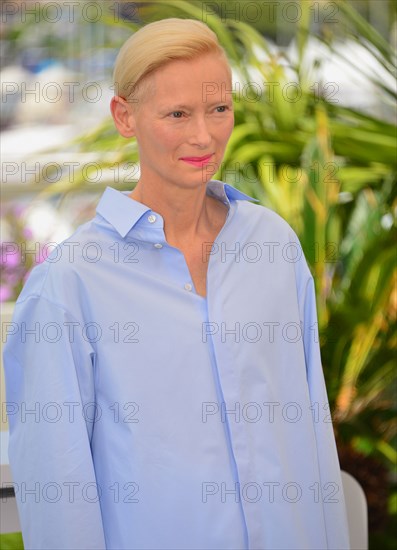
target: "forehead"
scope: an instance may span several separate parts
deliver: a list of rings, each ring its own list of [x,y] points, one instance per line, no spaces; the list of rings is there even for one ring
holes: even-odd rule
[[[165,98],[173,100],[177,100],[187,96],[194,98],[201,97],[205,91],[211,89],[213,97],[218,89],[220,94],[226,89],[231,89],[231,79],[230,72],[225,60],[220,55],[214,54],[207,54],[191,60],[174,60],[169,62],[155,71],[150,77],[151,83],[153,87],[154,95],[161,99]]]

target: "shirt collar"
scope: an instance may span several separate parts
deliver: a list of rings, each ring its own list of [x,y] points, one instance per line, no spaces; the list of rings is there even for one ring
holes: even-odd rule
[[[115,228],[123,239],[129,232],[147,212],[152,211],[149,207],[129,197],[130,191],[121,192],[111,187],[107,187],[104,192],[97,206],[96,211],[109,223]],[[230,185],[218,180],[210,180],[207,185],[207,194],[216,198],[225,204],[230,208],[230,201],[243,200],[249,200],[258,202],[258,200],[242,192]]]

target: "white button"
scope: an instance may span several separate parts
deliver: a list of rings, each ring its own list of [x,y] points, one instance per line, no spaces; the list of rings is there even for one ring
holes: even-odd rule
[[[186,283],[184,286],[185,290],[190,291],[191,291],[193,287],[192,286],[190,283]]]
[[[148,220],[150,223],[154,223],[156,220],[156,216],[152,214],[148,216]]]
[[[155,246],[153,247],[160,249],[164,246],[163,245],[159,243],[157,243],[153,245]]]

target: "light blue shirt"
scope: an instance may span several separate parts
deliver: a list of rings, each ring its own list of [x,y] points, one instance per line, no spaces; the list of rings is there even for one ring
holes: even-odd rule
[[[340,473],[319,351],[313,281],[295,233],[281,217],[227,184],[215,180],[208,183],[207,192],[228,206],[227,219],[212,247],[208,266],[206,299],[196,293],[183,253],[166,242],[162,216],[117,190],[107,188],[97,208],[97,215],[56,248],[46,262],[34,269],[17,302],[13,323],[7,327],[5,370],[10,432],[9,455],[26,549],[261,549],[348,549],[348,535]]]

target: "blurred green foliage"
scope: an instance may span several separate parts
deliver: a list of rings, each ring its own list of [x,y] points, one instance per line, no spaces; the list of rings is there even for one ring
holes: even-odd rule
[[[6,533],[0,534],[0,548],[3,550],[24,550],[22,535],[19,531],[14,533]]]

